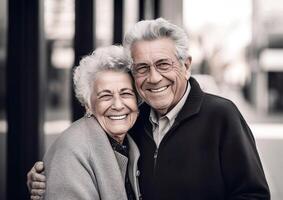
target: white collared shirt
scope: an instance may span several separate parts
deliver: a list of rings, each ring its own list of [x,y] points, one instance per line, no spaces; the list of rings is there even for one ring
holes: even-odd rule
[[[157,146],[158,147],[163,138],[172,126],[178,114],[184,105],[185,103],[191,88],[190,83],[188,82],[185,94],[183,96],[181,99],[174,108],[165,115],[159,118],[157,113],[151,108],[149,119],[152,125],[153,137],[155,142]]]

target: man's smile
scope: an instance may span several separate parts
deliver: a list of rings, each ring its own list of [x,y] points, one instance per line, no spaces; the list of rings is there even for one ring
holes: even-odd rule
[[[158,93],[166,90],[169,86],[168,84],[167,86],[165,86],[153,89],[153,88],[146,89],[149,91],[153,93]]]

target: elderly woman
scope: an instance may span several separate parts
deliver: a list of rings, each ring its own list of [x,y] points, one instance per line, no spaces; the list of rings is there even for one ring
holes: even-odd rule
[[[127,135],[127,131],[132,127],[136,120],[138,114],[137,99],[132,79],[128,72],[128,63],[123,51],[122,47],[114,46],[99,48],[90,55],[83,58],[80,62],[79,66],[75,69],[73,78],[74,82],[76,96],[86,110],[86,115],[82,118],[72,124],[67,130],[62,133],[52,145],[44,156],[45,170],[47,180],[46,185],[45,199],[81,199],[92,199],[115,200],[138,199],[140,195],[138,188],[137,173],[137,162],[139,155],[139,151],[131,137]]]

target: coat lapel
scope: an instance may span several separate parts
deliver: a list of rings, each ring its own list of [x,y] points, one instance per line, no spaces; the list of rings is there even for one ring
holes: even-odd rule
[[[124,179],[119,166],[117,159],[108,139],[106,134],[94,118],[86,118],[87,130],[91,140],[90,142],[91,148],[90,162],[92,162],[93,169],[96,177],[100,195],[102,200],[109,200],[116,199],[127,200],[127,197],[124,184]]]
[[[124,182],[125,178],[125,177],[127,169],[128,158],[125,156],[116,151],[114,151],[115,156],[117,160],[119,166],[123,179]]]
[[[128,168],[129,178],[132,186],[135,193],[136,198],[137,200],[140,199],[141,195],[140,192],[138,179],[139,173],[137,166],[138,158],[139,160],[140,153],[137,146],[133,140],[130,136],[131,135],[127,135],[127,136],[129,143],[129,164]]]
[[[186,119],[191,117],[199,112],[202,104],[203,98],[205,94],[201,89],[197,81],[192,77],[189,80],[189,81],[191,85],[191,90],[186,101],[186,102],[180,112],[177,116],[175,121],[171,129],[171,130],[181,122]]]

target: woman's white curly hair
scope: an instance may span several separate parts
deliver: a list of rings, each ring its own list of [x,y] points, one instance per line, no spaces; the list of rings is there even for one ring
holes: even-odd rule
[[[102,47],[98,48],[89,55],[86,56],[80,60],[79,65],[75,69],[73,75],[73,79],[75,94],[77,98],[80,102],[86,109],[91,107],[91,103],[90,103],[94,80],[97,78],[97,73],[103,71],[111,70],[112,71],[117,71],[127,73],[129,72],[129,61],[125,55],[124,51],[122,46],[118,46],[112,45],[113,46]]]

